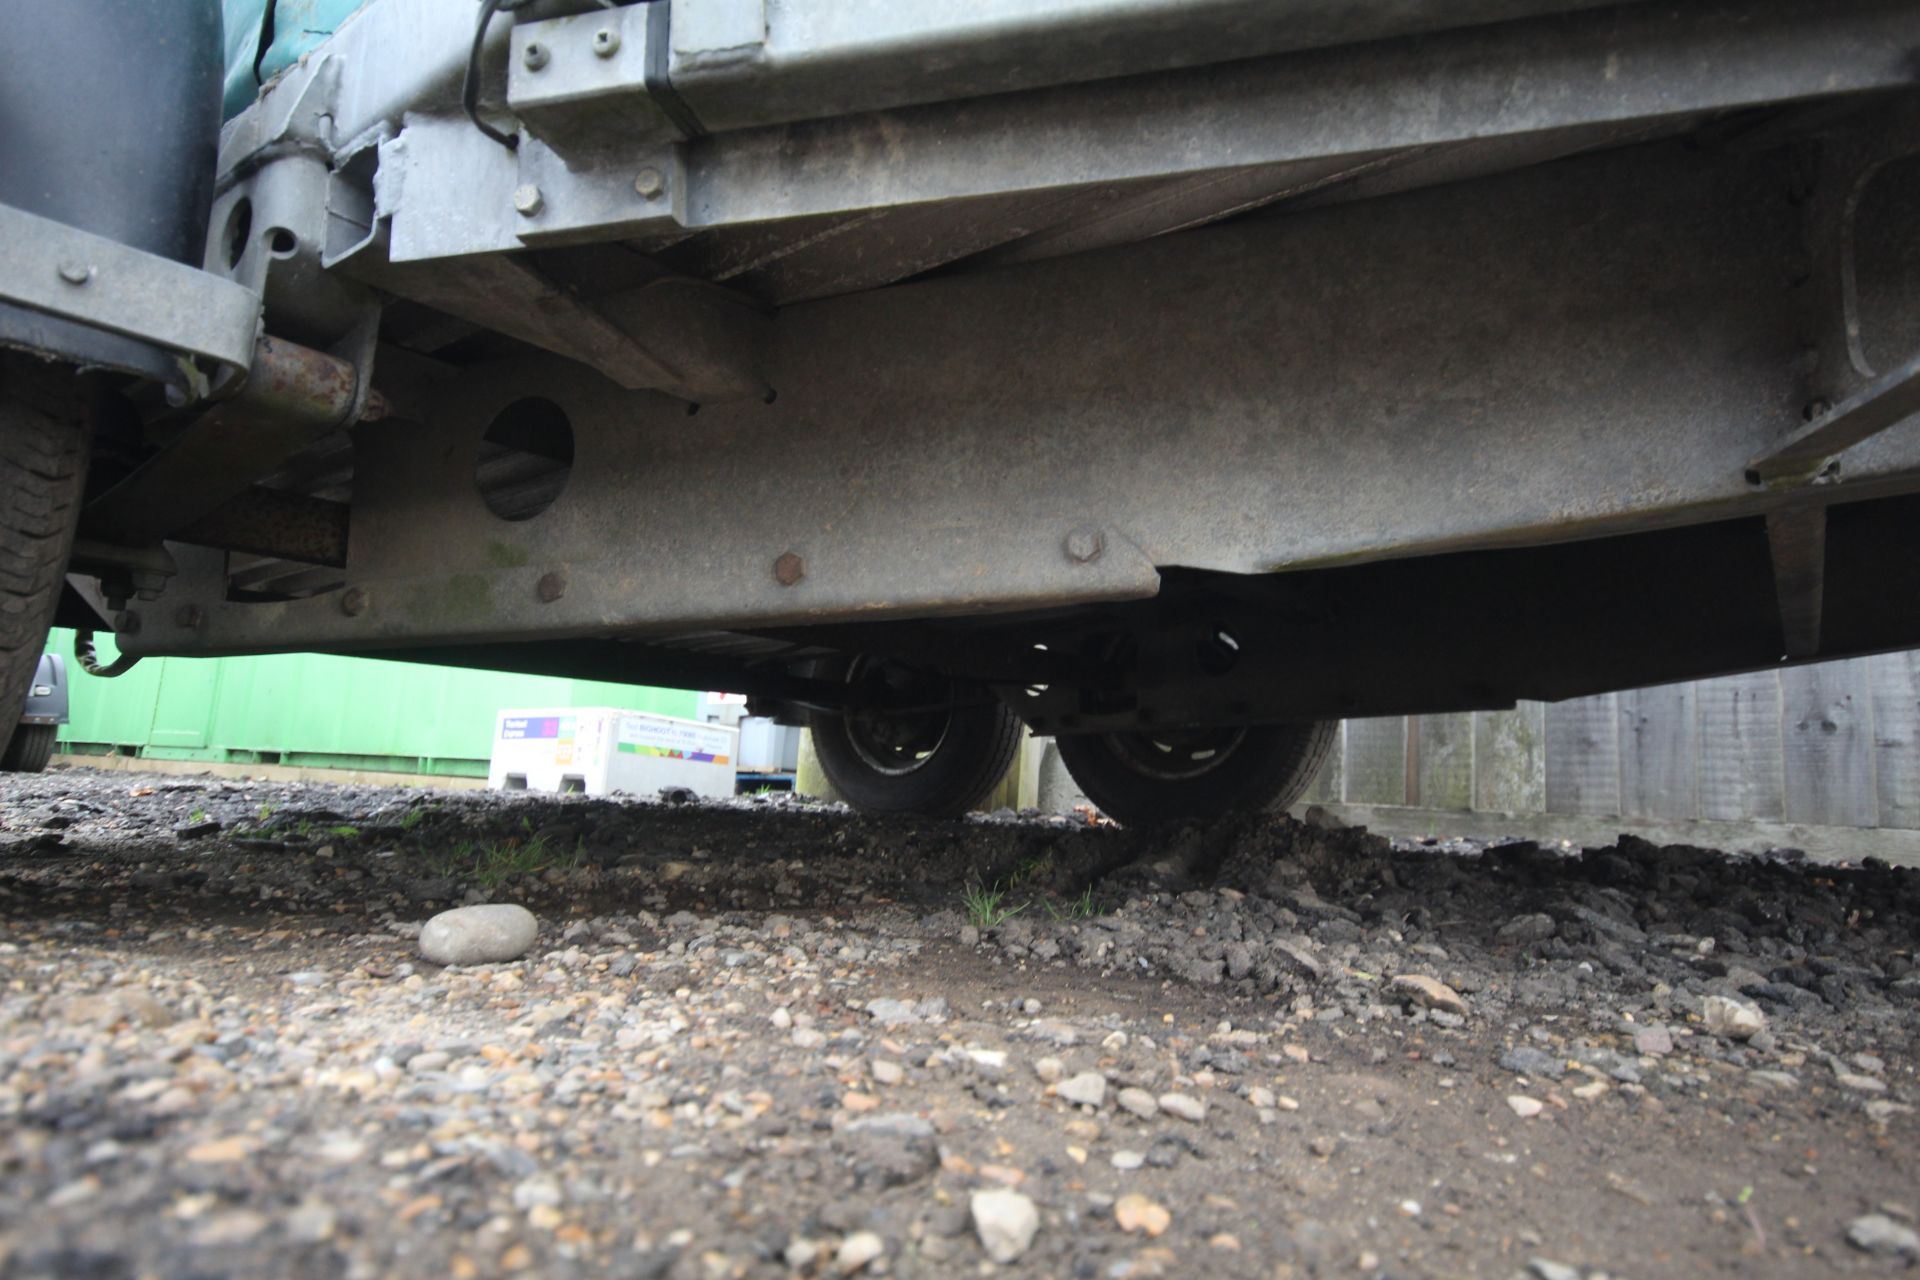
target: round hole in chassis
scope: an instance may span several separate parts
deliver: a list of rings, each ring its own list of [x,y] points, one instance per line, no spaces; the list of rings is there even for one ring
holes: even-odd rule
[[[538,396],[512,401],[497,413],[481,437],[476,460],[475,487],[493,515],[512,522],[529,519],[546,511],[560,495],[568,481],[574,457],[574,436],[568,417],[556,403]]]

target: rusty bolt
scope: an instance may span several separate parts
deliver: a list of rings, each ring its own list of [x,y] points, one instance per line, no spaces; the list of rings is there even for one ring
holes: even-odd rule
[[[549,52],[544,45],[537,43],[528,43],[523,52],[523,64],[529,71],[539,71],[548,65],[549,59]]]
[[[774,563],[773,569],[775,579],[780,585],[790,587],[798,583],[805,575],[805,568],[803,558],[790,550],[778,557]]]
[[[569,585],[568,576],[564,571],[556,570],[543,574],[538,581],[536,590],[539,599],[545,603],[554,603],[563,597]]]
[[[359,588],[348,588],[340,597],[340,608],[345,615],[352,617],[360,616],[367,609],[368,599],[366,592]]]
[[[619,32],[611,28],[601,28],[596,30],[592,38],[592,49],[596,56],[603,58],[610,58],[620,49],[621,40]]]
[[[544,208],[544,197],[539,187],[533,184],[522,184],[516,188],[513,196],[514,206],[518,213],[525,217],[536,217]]]
[[[633,185],[637,195],[650,200],[658,197],[664,191],[664,180],[660,172],[652,167],[643,167],[636,175]]]
[[[115,620],[115,628],[117,632],[130,635],[139,633],[141,629],[141,617],[137,612],[125,611],[118,614]]]
[[[69,260],[61,262],[57,269],[60,278],[71,285],[80,286],[86,285],[92,277],[92,268],[86,264],[76,261]]]
[[[1065,550],[1070,559],[1079,563],[1087,563],[1099,558],[1104,549],[1104,537],[1099,529],[1085,525],[1076,527],[1068,533],[1065,542]]]
[[[179,627],[187,629],[198,629],[204,621],[204,615],[202,609],[197,604],[191,604],[181,607],[176,614],[176,622]]]

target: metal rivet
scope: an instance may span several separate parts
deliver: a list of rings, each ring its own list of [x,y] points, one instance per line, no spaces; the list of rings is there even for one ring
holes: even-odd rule
[[[1085,563],[1098,559],[1104,549],[1104,537],[1099,529],[1089,526],[1078,526],[1069,532],[1065,541],[1065,552],[1074,562]]]
[[[805,575],[804,560],[796,553],[789,551],[778,557],[773,565],[774,577],[780,585],[789,587],[798,583]]]
[[[638,172],[633,183],[634,189],[642,198],[653,199],[660,195],[664,189],[664,179],[658,170],[647,166]]]
[[[544,45],[537,43],[528,43],[523,52],[523,64],[529,71],[537,71],[543,69],[549,63],[549,52]]]
[[[86,285],[92,277],[92,269],[86,264],[74,261],[63,261],[57,268],[59,276],[68,283],[74,285]]]
[[[176,622],[179,627],[187,629],[198,629],[204,621],[204,615],[201,607],[196,604],[188,604],[179,609],[176,614]]]
[[[538,581],[536,591],[541,602],[550,603],[558,601],[565,593],[569,584],[568,575],[563,571],[552,571],[543,575]]]
[[[614,55],[620,47],[621,41],[619,33],[611,28],[601,28],[596,31],[592,39],[592,47],[595,54],[603,58],[608,58]]]
[[[524,184],[516,188],[513,199],[515,208],[521,216],[532,217],[540,213],[544,207],[544,196],[539,188],[532,184]]]
[[[358,616],[365,612],[368,602],[367,592],[359,588],[349,588],[342,595],[340,599],[340,607],[343,613],[349,616]]]

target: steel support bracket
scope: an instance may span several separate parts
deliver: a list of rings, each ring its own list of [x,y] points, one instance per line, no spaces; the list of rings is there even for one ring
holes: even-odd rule
[[[234,282],[10,206],[0,205],[0,300],[243,370],[251,362],[261,311],[260,296]]]
[[[1755,484],[1811,479],[1819,475],[1832,457],[1920,412],[1920,356],[1915,356],[1888,374],[1878,377],[1838,404],[1816,415],[1809,423],[1748,464],[1747,477]]]

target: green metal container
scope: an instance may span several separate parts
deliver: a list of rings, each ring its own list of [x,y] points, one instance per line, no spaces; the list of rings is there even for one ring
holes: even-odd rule
[[[523,706],[610,706],[698,719],[699,695],[695,692],[311,654],[277,655],[215,659],[149,658],[118,678],[89,677],[73,659],[73,632],[56,630],[48,648],[67,657],[71,682],[71,720],[60,731],[61,750],[84,754],[119,754],[154,759],[344,768],[453,776],[485,777],[496,711]],[[102,661],[111,654],[110,639],[99,639]]]

